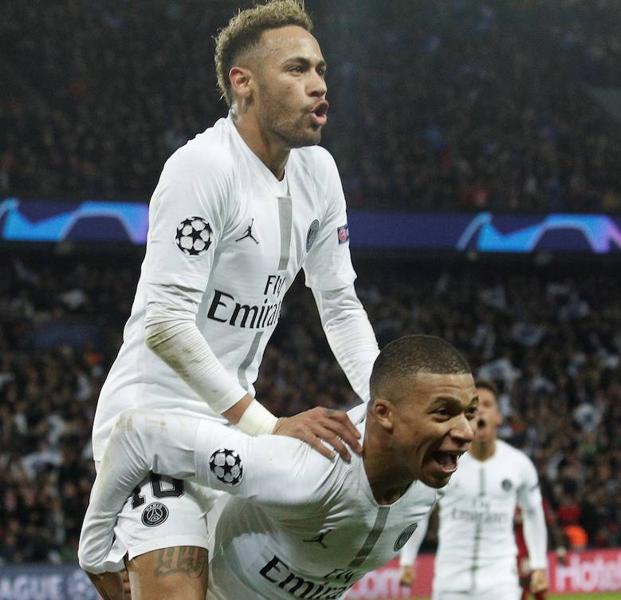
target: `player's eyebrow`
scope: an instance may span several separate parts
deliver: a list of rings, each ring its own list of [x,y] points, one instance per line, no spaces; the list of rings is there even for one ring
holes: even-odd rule
[[[459,411],[464,410],[469,410],[478,406],[478,396],[472,397],[470,401],[465,407],[462,403],[462,401],[455,397],[451,396],[438,396],[433,399],[429,407],[429,410],[433,410],[440,407],[447,407],[451,409]]]
[[[300,56],[295,57],[290,57],[284,61],[284,65],[293,64],[299,64],[307,68],[312,68],[312,61],[306,57]],[[315,68],[320,69],[327,70],[327,64],[323,58],[316,63]]]

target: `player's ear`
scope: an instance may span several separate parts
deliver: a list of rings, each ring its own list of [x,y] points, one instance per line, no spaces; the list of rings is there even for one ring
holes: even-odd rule
[[[391,402],[383,398],[379,397],[374,400],[371,407],[371,411],[376,422],[383,428],[388,431],[393,431],[395,415],[394,406]]]
[[[252,75],[250,70],[246,68],[238,66],[233,66],[229,72],[229,79],[233,96],[242,111],[245,109],[252,97]]]

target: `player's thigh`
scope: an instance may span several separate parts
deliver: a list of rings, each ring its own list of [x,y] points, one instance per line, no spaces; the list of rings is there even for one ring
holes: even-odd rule
[[[205,548],[190,546],[180,546],[155,550],[138,556],[128,561],[127,565],[131,589],[131,600],[205,600],[208,583],[208,553]]]
[[[98,574],[86,573],[103,600],[130,600],[129,589],[125,587],[122,574],[117,572],[109,572]]]
[[[113,563],[126,557],[130,576],[132,599],[139,593],[141,598],[193,598],[197,593],[204,600],[207,583],[207,554],[209,539],[206,514],[221,494],[195,484],[152,474],[135,489],[122,509],[115,528],[116,538],[109,557]]]

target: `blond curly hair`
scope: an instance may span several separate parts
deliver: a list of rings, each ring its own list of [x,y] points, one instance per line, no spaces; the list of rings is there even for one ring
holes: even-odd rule
[[[216,38],[215,64],[218,86],[229,107],[234,103],[231,86],[228,74],[241,54],[256,45],[264,31],[291,25],[299,26],[309,32],[313,30],[313,24],[303,5],[303,0],[271,0],[265,4],[259,5],[253,8],[240,11],[229,21],[228,25],[219,32]]]

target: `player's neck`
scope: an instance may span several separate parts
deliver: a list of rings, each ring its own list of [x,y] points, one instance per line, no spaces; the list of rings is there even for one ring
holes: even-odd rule
[[[487,441],[473,441],[469,450],[469,452],[473,458],[480,461],[484,461],[490,458],[495,454],[496,446],[496,439],[492,438],[491,440]]]
[[[412,479],[404,478],[403,469],[398,466],[391,451],[381,444],[376,444],[377,440],[367,430],[364,441],[362,458],[365,472],[374,498],[379,505],[390,505],[397,501],[407,490],[412,483]],[[389,465],[395,465],[392,470]]]
[[[238,132],[246,144],[252,151],[265,165],[280,182],[284,178],[285,168],[289,155],[289,149],[284,147],[281,141],[271,136],[261,128],[257,120],[251,112],[245,112],[234,116],[233,121]]]
[[[412,480],[408,481],[399,481],[387,477],[385,472],[381,475],[375,476],[373,470],[369,471],[365,462],[365,469],[371,490],[374,498],[378,505],[391,505],[402,497],[412,483]],[[385,468],[385,463],[383,463]]]

